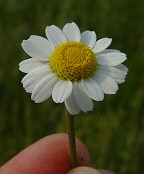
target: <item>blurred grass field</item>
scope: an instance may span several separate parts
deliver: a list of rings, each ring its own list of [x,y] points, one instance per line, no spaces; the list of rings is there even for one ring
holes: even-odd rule
[[[28,57],[21,48],[21,43],[23,39],[27,39],[32,34],[45,36],[44,30],[47,25],[54,24],[62,28],[68,22],[76,22],[82,31],[89,29],[96,31],[98,38],[107,37],[114,38],[110,48],[118,49],[127,54],[128,58],[125,65],[130,69],[125,83],[119,86],[120,89],[116,95],[105,95],[104,102],[95,102],[94,111],[87,114],[82,113],[75,117],[76,127],[76,135],[86,143],[90,152],[92,160],[92,166],[98,168],[106,168],[121,174],[125,173],[130,174],[142,173],[144,170],[144,81],[144,0],[124,0],[120,1],[114,0],[109,1],[105,0],[84,0],[80,1],[76,0],[27,0],[23,1],[13,0],[0,0],[0,166],[21,150],[32,143],[46,135],[58,132],[65,132],[65,109],[63,104],[56,104],[50,99],[40,104],[36,104],[30,99],[30,95],[24,91],[21,81],[24,74],[18,71],[18,63]]]

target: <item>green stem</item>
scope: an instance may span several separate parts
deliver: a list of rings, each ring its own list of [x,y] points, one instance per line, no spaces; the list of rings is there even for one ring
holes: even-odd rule
[[[67,112],[66,115],[66,120],[67,130],[69,142],[70,154],[72,165],[73,168],[77,167],[77,163],[76,152],[76,148],[75,137],[74,122],[74,115],[71,115],[71,114]]]

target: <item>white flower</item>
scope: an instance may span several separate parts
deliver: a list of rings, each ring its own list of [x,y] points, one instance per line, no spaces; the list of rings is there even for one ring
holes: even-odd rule
[[[103,38],[97,41],[96,33],[93,31],[85,31],[81,34],[77,25],[73,22],[65,25],[63,31],[54,25],[46,27],[46,33],[47,39],[39,36],[32,35],[29,39],[22,42],[22,46],[24,50],[31,58],[23,61],[19,64],[21,71],[28,74],[22,79],[23,87],[25,88],[26,92],[31,93],[31,99],[38,103],[42,102],[49,98],[52,95],[53,100],[57,103],[65,103],[66,108],[70,114],[78,114],[81,110],[84,112],[91,111],[93,108],[93,101],[91,100],[102,101],[104,98],[104,94],[115,94],[118,89],[118,84],[124,83],[128,68],[120,63],[124,62],[126,59],[126,55],[118,50],[112,49],[106,49],[111,43],[112,39],[108,38]]]

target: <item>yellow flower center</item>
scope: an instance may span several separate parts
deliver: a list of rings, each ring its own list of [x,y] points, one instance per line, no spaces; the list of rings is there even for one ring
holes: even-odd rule
[[[85,79],[91,76],[95,73],[97,67],[96,58],[93,51],[86,45],[85,44],[80,42],[73,41],[71,42],[64,43],[56,47],[50,58],[50,62],[49,62],[51,70],[62,80],[68,80],[74,82],[82,80],[80,79]]]

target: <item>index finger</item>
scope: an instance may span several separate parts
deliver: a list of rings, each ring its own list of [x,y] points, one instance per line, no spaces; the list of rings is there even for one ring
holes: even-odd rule
[[[69,150],[68,139],[67,134],[55,134],[46,137],[42,139],[25,149],[9,161],[3,166],[0,169],[0,174],[64,174],[69,170],[71,169],[71,164]],[[86,147],[80,140],[76,139],[78,165],[89,165],[90,163],[90,159],[88,151]]]

